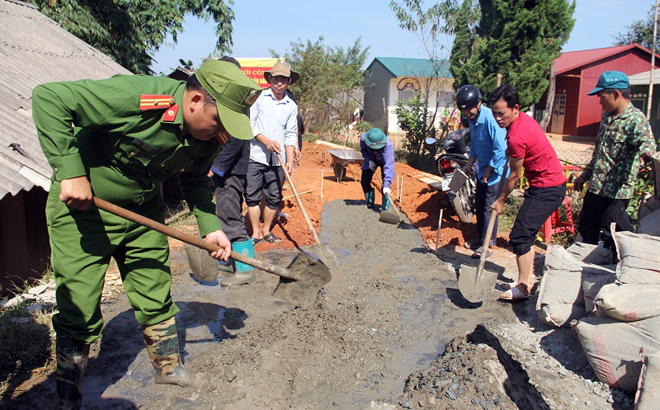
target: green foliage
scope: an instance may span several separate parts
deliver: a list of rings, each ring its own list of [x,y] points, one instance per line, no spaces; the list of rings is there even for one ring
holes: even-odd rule
[[[633,43],[637,43],[650,50],[653,49],[653,38],[655,14],[655,5],[652,5],[647,15],[646,20],[636,20],[630,25],[626,26],[627,31],[623,33],[620,33],[614,36],[615,41],[613,45],[627,45]],[[658,43],[658,37],[656,37],[656,52],[660,51],[660,46]]]
[[[373,128],[374,128],[374,125],[366,121],[359,121],[356,126],[356,130],[360,133],[363,133],[368,131]]]
[[[415,97],[407,101],[399,100],[395,112],[400,128],[406,132],[406,139],[404,142],[404,148],[414,154],[420,154],[424,145],[424,140],[429,137],[435,138],[436,134],[436,130],[433,126],[432,117],[427,106],[423,102],[421,97],[422,93],[417,93]]]
[[[216,52],[220,54],[231,51],[234,14],[229,5],[233,4],[232,0],[169,0],[147,1],[115,0],[26,0],[36,6],[45,15],[56,21],[65,29],[111,57],[118,63],[133,73],[154,74],[149,67],[153,61],[153,55],[164,42],[168,35],[172,35],[172,42],[177,43],[177,35],[183,31],[184,16],[190,14],[206,20],[213,19],[216,23]]]
[[[423,0],[402,0],[400,4],[392,0],[389,5],[394,12],[399,22],[399,27],[404,30],[419,33],[423,43],[427,43],[427,40],[437,41],[438,34],[454,34],[456,15],[459,9],[457,4],[457,0],[441,0],[425,11],[422,6]]]
[[[290,89],[297,96],[299,111],[306,126],[316,123],[315,129],[329,130],[337,124],[341,130],[353,121],[353,113],[360,105],[357,91],[363,87],[364,80],[362,69],[368,55],[369,47],[363,47],[359,37],[352,46],[345,49],[341,47],[334,48],[324,45],[322,35],[316,42],[299,40],[291,43],[291,49],[281,57],[271,49],[274,58],[282,58],[290,64],[292,69],[300,73],[300,78]]]
[[[637,222],[638,218],[638,214],[642,199],[647,195],[654,195],[654,174],[650,163],[648,163],[641,167],[634,184],[634,194],[630,201],[626,210],[630,216],[633,222]]]
[[[437,129],[434,126],[436,115],[435,111],[430,110],[422,96],[422,93],[417,93],[414,97],[407,101],[399,100],[395,112],[400,128],[406,132],[406,139],[404,142],[404,148],[414,156],[428,154],[433,157],[437,148],[437,144],[429,146],[424,142],[426,138],[435,138],[441,140],[446,136],[450,129],[450,118],[456,116],[456,110],[450,110],[445,108],[441,113],[441,120]]]
[[[471,28],[470,23],[473,13],[461,7],[457,15],[457,36],[454,43],[456,49],[451,58],[452,63],[450,69],[455,79],[455,86],[459,87],[468,83],[477,86],[485,96],[496,88],[497,74],[502,74],[504,83],[510,83],[518,90],[523,110],[538,101],[548,86],[548,76],[550,63],[559,56],[561,48],[567,41],[574,25],[573,12],[575,8],[575,0],[571,3],[567,0],[480,0],[481,17],[477,27]]]
[[[472,55],[474,42],[476,37],[475,33],[476,23],[480,17],[480,12],[478,7],[476,7],[476,0],[464,0],[456,16],[455,29],[455,39],[450,56],[450,67],[461,67],[466,63],[468,58]],[[454,82],[453,86],[456,91],[459,87],[458,82]]]
[[[459,11],[457,0],[442,0],[425,10],[421,0],[402,0],[401,2],[391,1],[390,6],[399,22],[400,28],[413,33],[419,38],[432,67],[432,72],[422,74],[422,89],[418,96],[419,101],[403,102],[399,101],[397,111],[400,124],[404,124],[408,140],[406,146],[413,154],[419,154],[424,146],[423,141],[426,137],[435,137],[435,131],[432,126],[436,121],[436,116],[440,114],[439,106],[446,82],[445,78],[448,77],[446,59],[443,58],[447,51],[438,40],[439,34],[453,34],[456,27],[457,16]],[[441,124],[440,135],[445,133],[449,124],[445,123]],[[430,108],[430,98],[435,95],[435,107]],[[422,115],[424,118],[412,118],[411,115]],[[435,154],[435,145],[428,151]]]

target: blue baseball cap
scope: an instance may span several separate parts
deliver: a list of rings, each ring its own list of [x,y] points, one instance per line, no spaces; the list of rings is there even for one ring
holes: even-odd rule
[[[616,71],[607,71],[602,73],[597,83],[595,88],[588,93],[588,95],[593,95],[604,89],[625,89],[630,88],[629,79],[627,75],[622,72]]]

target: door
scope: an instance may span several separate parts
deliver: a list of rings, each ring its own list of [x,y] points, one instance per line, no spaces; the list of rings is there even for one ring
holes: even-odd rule
[[[552,132],[555,133],[562,134],[564,130],[564,123],[566,100],[566,92],[561,94],[557,94],[555,95],[552,113],[551,128]]]

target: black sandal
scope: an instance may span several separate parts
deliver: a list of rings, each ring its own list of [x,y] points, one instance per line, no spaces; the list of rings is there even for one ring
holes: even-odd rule
[[[272,232],[265,236],[264,236],[263,240],[268,242],[272,244],[278,244],[282,242],[282,239],[275,236]]]

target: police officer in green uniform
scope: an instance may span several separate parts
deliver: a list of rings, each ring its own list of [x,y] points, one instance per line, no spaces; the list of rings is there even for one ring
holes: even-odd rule
[[[121,75],[98,81],[86,80],[45,84],[34,88],[32,102],[33,116],[43,150],[54,172],[46,209],[52,252],[52,261],[57,287],[56,293],[59,312],[52,319],[57,338],[57,390],[60,409],[79,409],[82,401],[80,385],[87,362],[89,346],[101,333],[102,325],[100,302],[105,273],[112,256],[116,260],[129,301],[143,330],[149,356],[156,370],[155,382],[187,386],[195,380],[195,376],[183,368],[180,359],[174,316],[179,310],[173,302],[170,293],[171,279],[168,242],[165,236],[96,208],[92,204],[92,197],[96,196],[155,220],[163,221],[163,203],[158,186],[169,174],[180,173],[185,200],[196,217],[201,235],[205,240],[218,246],[219,250],[210,255],[217,259],[228,260],[231,246],[216,217],[207,175],[221,145],[230,135],[239,139],[252,139],[248,110],[262,89],[231,63],[214,60],[205,62],[186,83],[163,77]]]

